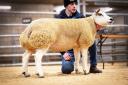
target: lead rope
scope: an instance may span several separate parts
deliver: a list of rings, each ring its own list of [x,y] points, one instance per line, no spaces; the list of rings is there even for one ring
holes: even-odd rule
[[[100,33],[100,39],[98,43],[96,44],[101,46],[99,46],[100,48],[100,52],[101,60],[103,64],[103,70],[104,68],[104,64],[105,64],[102,53],[102,48],[103,44],[106,40],[108,37],[103,37],[102,33],[101,35]]]

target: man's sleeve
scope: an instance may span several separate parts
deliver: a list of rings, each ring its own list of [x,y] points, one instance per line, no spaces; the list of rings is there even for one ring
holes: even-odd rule
[[[66,52],[72,57],[74,57],[74,53],[73,49],[69,50]]]

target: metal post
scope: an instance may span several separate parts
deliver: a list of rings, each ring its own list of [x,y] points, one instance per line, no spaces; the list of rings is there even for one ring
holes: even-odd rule
[[[77,11],[80,12],[80,0],[78,0],[78,2]]]
[[[82,2],[83,12],[83,14],[86,18],[86,1],[84,0]]]

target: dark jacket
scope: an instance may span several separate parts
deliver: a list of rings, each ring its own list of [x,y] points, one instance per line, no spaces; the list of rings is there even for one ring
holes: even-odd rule
[[[84,18],[84,16],[77,11],[71,16],[67,16],[65,12],[65,8],[64,11],[63,9],[57,17],[58,18],[66,19],[67,18]]]

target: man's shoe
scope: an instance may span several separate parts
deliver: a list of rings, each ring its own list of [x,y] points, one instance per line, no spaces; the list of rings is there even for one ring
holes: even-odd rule
[[[102,73],[102,71],[95,67],[94,69],[94,67],[89,69],[91,70],[88,72],[93,73]]]

